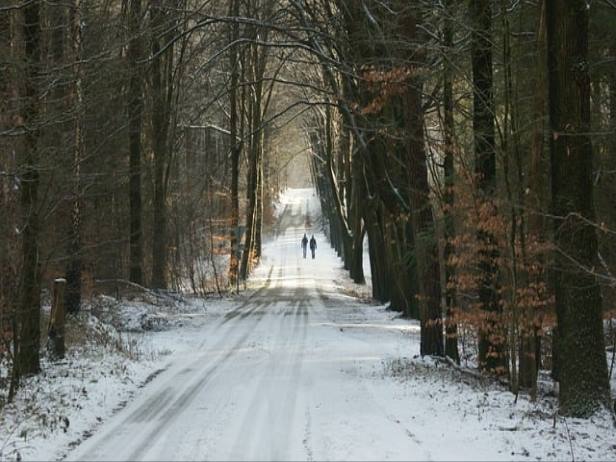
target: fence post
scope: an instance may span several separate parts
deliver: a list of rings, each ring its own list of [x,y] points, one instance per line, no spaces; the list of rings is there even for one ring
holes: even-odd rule
[[[53,294],[53,299],[48,329],[48,339],[49,337],[48,347],[54,359],[60,359],[64,358],[65,352],[64,333],[65,335],[64,322],[65,317],[64,296],[64,292],[66,284],[66,280],[62,278],[54,279]]]

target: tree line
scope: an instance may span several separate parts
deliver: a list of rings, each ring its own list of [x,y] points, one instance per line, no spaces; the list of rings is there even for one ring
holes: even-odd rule
[[[271,15],[276,2],[267,0],[198,2],[185,0],[6,1],[0,3],[0,203],[0,359],[13,373],[0,384],[13,394],[21,377],[41,371],[43,305],[49,301],[51,280],[60,277],[66,278],[65,305],[68,313],[77,317],[83,304],[95,293],[123,294],[127,291],[187,291],[203,295],[237,289],[239,281],[245,280],[261,255],[262,228],[272,221],[272,199],[286,183],[285,155],[269,156],[276,138],[275,127],[285,123],[285,115],[268,122],[281,105],[274,100],[274,84],[264,78],[265,73],[279,73],[281,65],[269,57],[271,48],[259,46],[272,29],[258,26],[259,19]]]
[[[559,384],[560,411],[565,415],[586,416],[611,402],[605,341],[613,337],[613,328],[604,331],[603,320],[613,316],[613,215],[612,164],[615,154],[614,67],[614,4],[598,1],[590,7],[583,1],[512,2],[484,0],[428,2],[335,1],[289,2],[295,5],[319,64],[318,81],[328,94],[307,128],[313,152],[312,172],[326,214],[330,239],[356,283],[364,282],[362,259],[364,235],[368,237],[373,297],[421,322],[420,354],[442,356],[455,363],[475,353],[479,369],[505,378],[514,394],[526,389],[535,398],[539,371],[548,369]]]

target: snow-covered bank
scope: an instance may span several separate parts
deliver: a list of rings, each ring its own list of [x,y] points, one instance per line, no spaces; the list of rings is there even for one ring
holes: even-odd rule
[[[382,307],[356,303],[353,310],[335,310],[332,325],[337,326],[340,334],[373,346],[374,355],[360,358],[343,370],[353,378],[354,387],[348,389],[346,400],[358,403],[357,414],[365,412],[364,402],[371,402],[396,425],[425,452],[408,453],[403,460],[616,460],[616,429],[611,413],[606,411],[587,420],[565,418],[557,414],[557,397],[542,395],[537,402],[532,402],[527,394],[514,395],[499,383],[487,378],[482,379],[458,370],[443,362],[419,357],[419,327],[417,322],[399,318]],[[351,439],[354,444],[374,444],[374,435],[366,435],[366,442],[354,440],[352,422],[362,415],[333,415],[326,425],[342,439]],[[338,453],[329,453],[326,457],[334,460],[363,459],[361,449],[340,448]],[[340,277],[334,277],[335,284],[340,283],[341,294],[355,290],[355,284]],[[345,295],[331,296],[327,305],[332,307],[352,303]],[[387,439],[392,448],[401,443],[395,434]],[[344,273],[339,267],[341,277]]]
[[[207,316],[207,302],[202,299],[173,300],[163,297],[155,303],[148,299],[120,300],[106,296],[98,296],[84,307],[84,312],[77,318],[67,320],[67,356],[63,361],[51,362],[44,354],[41,365],[42,373],[36,376],[23,379],[14,402],[0,410],[0,460],[53,460],[61,458],[96,431],[99,426],[142,392],[143,387],[165,368],[173,355],[192,348],[199,339],[198,334]],[[225,306],[229,301],[217,299],[213,305]]]
[[[68,323],[68,335],[80,333],[84,338],[68,343],[69,348],[65,360],[50,363],[45,356],[42,362],[42,372],[36,376],[23,379],[14,402],[0,411],[0,459],[46,460],[59,458],[89,434],[103,421],[124,405],[163,363],[163,357],[150,346],[147,340],[138,334],[121,333],[102,323],[92,316],[86,315]]]
[[[492,382],[482,382],[459,373],[447,365],[429,360],[403,358],[384,362],[382,375],[377,371],[371,371],[371,393],[383,397],[399,424],[425,447],[429,448],[432,460],[616,460],[616,435],[612,418],[608,411],[587,419],[565,419],[557,414],[557,399],[542,397],[538,403],[530,402],[527,395],[516,397]]]

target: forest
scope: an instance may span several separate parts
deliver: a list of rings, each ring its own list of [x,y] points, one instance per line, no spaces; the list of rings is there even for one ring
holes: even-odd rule
[[[439,358],[450,367],[492,378],[514,394],[542,400],[541,382],[557,382],[559,414],[584,418],[613,407],[611,388],[616,345],[616,39],[616,1],[605,0],[1,0],[0,17],[0,408],[12,400],[26,378],[44,372],[49,355],[47,336],[55,334],[48,310],[55,296],[62,298],[68,324],[79,316],[97,293],[118,298],[134,292],[170,297],[181,293],[203,298],[241,296],[246,282],[262,261],[263,248],[276,223],[276,202],[289,185],[313,185],[324,216],[320,225],[350,278],[360,286],[370,280],[371,299],[406,318],[419,321],[420,355]]]

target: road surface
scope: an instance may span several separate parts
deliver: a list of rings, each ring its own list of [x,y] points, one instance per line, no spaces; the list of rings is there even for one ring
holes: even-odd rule
[[[358,301],[341,293],[332,280],[340,275],[339,262],[317,229],[317,206],[313,197],[297,195],[285,204],[271,241],[265,247],[263,260],[252,280],[255,290],[230,310],[212,317],[202,332],[202,340],[193,351],[173,357],[169,366],[140,392],[134,401],[104,424],[68,456],[72,460],[229,460],[417,459],[426,461],[430,456],[415,437],[396,420],[390,402],[373,393],[359,366],[378,365],[386,352],[405,347],[403,336],[359,316]],[[304,232],[314,233],[319,241],[316,260],[301,258],[300,240]]]

